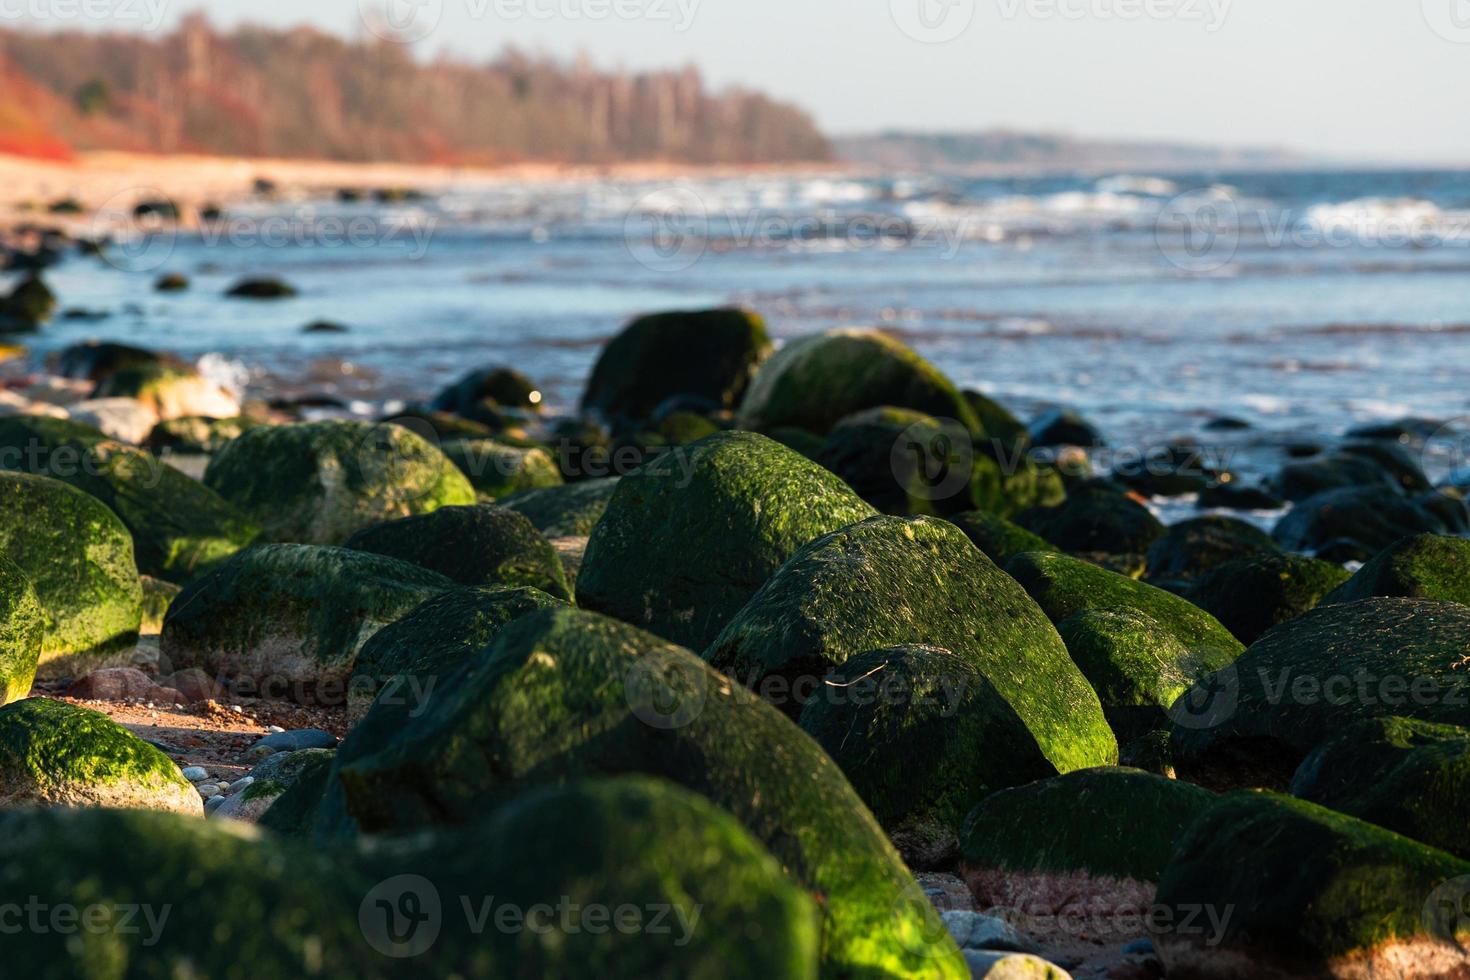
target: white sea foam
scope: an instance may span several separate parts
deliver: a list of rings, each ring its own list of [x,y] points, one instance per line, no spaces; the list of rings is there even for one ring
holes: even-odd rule
[[[1174,182],[1160,177],[1131,175],[1118,175],[1097,180],[1095,187],[1098,192],[1108,193],[1138,194],[1161,197],[1169,196],[1179,193],[1180,187]]]

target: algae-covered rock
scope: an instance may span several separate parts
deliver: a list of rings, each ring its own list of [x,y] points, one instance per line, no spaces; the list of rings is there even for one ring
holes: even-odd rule
[[[0,708],[0,809],[27,806],[92,806],[164,810],[197,816],[202,814],[202,799],[171,760],[155,747],[137,737],[100,712],[45,698],[28,698]]]
[[[637,318],[603,349],[594,367],[581,400],[582,410],[610,420],[639,420],[648,418],[661,403],[674,396],[694,396],[726,409],[736,407],[757,368],[769,354],[772,346],[762,317],[742,309],[715,309],[702,311],[661,313]]]
[[[332,749],[311,748],[294,751],[280,752],[268,757],[251,769],[248,776],[254,782],[229,796],[211,815],[217,819],[230,819],[248,823],[258,823],[284,793],[303,778],[311,778],[329,768],[335,753]]]
[[[827,535],[802,548],[759,590],[703,654],[715,667],[767,697],[794,717],[828,674],[858,654],[890,645],[923,644],[947,649],[978,670],[1027,726],[1044,756],[1060,771],[1116,762],[1116,742],[1106,724],[1097,697],[1070,659],[1054,628],[1020,586],[980,553],[954,525],[938,519],[877,517]]]
[[[950,521],[958,526],[983,553],[998,565],[1004,566],[1013,557],[1028,552],[1043,552],[1055,550],[1047,541],[1003,517],[983,511],[968,511],[948,517]]]
[[[534,587],[560,599],[570,599],[570,586],[554,547],[519,513],[489,505],[443,507],[433,512],[388,522],[359,531],[347,540],[344,547],[400,559],[440,573],[458,584],[471,586]]]
[[[504,627],[521,616],[542,609],[558,607],[565,604],[534,588],[501,589],[470,588],[456,589],[429,599],[369,638],[357,656],[348,688],[348,713],[355,721],[364,715],[383,686],[395,678],[405,678],[399,685],[405,701],[412,699],[417,707],[434,692],[432,688],[473,654],[489,645]]]
[[[492,894],[499,907],[548,911],[556,942],[532,928],[475,930],[465,915],[449,915],[439,944],[419,962],[456,967],[468,977],[594,977],[622,980],[745,977],[817,979],[821,920],[819,907],[738,820],[699,795],[657,778],[594,779],[528,791],[497,811],[472,832],[445,833],[429,853],[404,863],[404,870],[434,866],[443,869],[429,875],[441,896]],[[641,927],[628,928],[633,914]]]
[[[1234,980],[1244,976],[1282,980],[1293,977],[1352,978],[1370,977],[1453,978],[1470,973],[1470,925],[1462,911],[1470,878],[1470,863],[1365,822],[1305,802],[1273,794],[1240,792],[1223,797],[1186,829],[1160,881],[1156,899],[1158,910],[1150,919],[1154,942],[1171,980]]]
[[[1017,557],[1007,564],[1006,571],[1022,585],[1054,623],[1059,623],[1081,612],[1092,610],[1130,610],[1150,617],[1201,662],[1215,662],[1210,658],[1218,658],[1221,666],[1233,660],[1245,647],[1208,613],[1184,599],[1165,591],[1107,570],[1080,559],[1053,553],[1028,553]]]
[[[1147,558],[1148,573],[1151,579],[1170,581],[1192,581],[1217,566],[1231,560],[1261,553],[1273,553],[1280,550],[1268,533],[1240,519],[1216,515],[1211,515],[1190,519],[1170,526],[1164,536],[1155,541],[1148,551]]]
[[[183,454],[214,454],[246,431],[265,424],[246,415],[215,419],[201,416],[186,416],[161,420],[153,429],[143,443],[144,448],[157,453],[168,451]]]
[[[1323,604],[1346,603],[1377,596],[1393,596],[1445,600],[1470,605],[1470,540],[1447,535],[1421,534],[1401,540],[1377,555],[1347,581],[1331,592],[1322,600]]]
[[[1443,533],[1457,530],[1455,515],[1442,513],[1440,507],[1463,513],[1465,503],[1436,493],[1409,499],[1389,486],[1355,486],[1322,492],[1297,503],[1273,528],[1272,537],[1287,551],[1320,553],[1330,548],[1335,558],[1367,560],[1404,537],[1422,533]]]
[[[0,551],[11,558],[32,583],[46,623],[40,654],[43,674],[66,670],[77,674],[89,662],[135,644],[142,616],[142,588],[134,559],[132,536],[115,514],[95,498],[60,481],[18,472],[0,472]]]
[[[177,669],[201,667],[215,676],[259,684],[262,695],[339,703],[359,650],[376,631],[406,614],[424,601],[454,587],[449,579],[413,564],[361,551],[305,545],[264,545],[248,549],[189,585],[171,605],[161,635],[161,650]]]
[[[522,491],[497,500],[501,506],[525,515],[537,529],[549,538],[588,536],[605,511],[618,483],[618,476],[582,481],[564,485]]]
[[[45,616],[31,582],[20,568],[5,557],[0,556],[0,706],[25,697],[33,683],[39,659],[45,627]]]
[[[1290,785],[1290,794],[1377,825],[1464,858],[1470,856],[1470,844],[1465,835],[1465,814],[1470,806],[1470,729],[1398,717],[1379,717],[1348,725],[1312,751],[1297,770]]]
[[[1105,446],[1106,442],[1097,428],[1073,409],[1059,409],[1046,412],[1032,422],[1029,428],[1032,443],[1037,446],[1075,446],[1087,448]]]
[[[534,786],[588,775],[645,774],[671,780],[731,812],[805,890],[821,898],[823,975],[965,976],[963,964],[931,905],[908,900],[917,887],[877,824],[834,763],[801,730],[741,687],[707,667],[694,654],[625,624],[576,609],[535,612],[508,625],[490,647],[445,681],[425,711],[405,723],[400,709],[379,702],[343,743],[318,816],[318,832],[409,830],[431,825],[469,823]]]
[[[1187,698],[1203,711],[1175,711],[1174,744],[1181,773],[1250,780],[1252,785],[1283,785],[1307,753],[1352,722],[1395,715],[1441,723],[1470,725],[1470,691],[1465,670],[1466,638],[1470,636],[1470,609],[1457,603],[1423,599],[1375,598],[1343,605],[1321,606],[1264,634],[1229,668],[1201,679]]]
[[[1113,554],[1143,554],[1166,533],[1166,528],[1146,507],[1116,489],[1094,483],[1075,489],[1059,506],[1039,507],[1015,516],[1016,523],[1050,542],[1056,547],[1069,552],[1101,552]]]
[[[677,449],[621,478],[603,517],[592,530],[576,586],[579,604],[645,628],[674,641],[702,649],[791,554],[816,537],[872,515],[873,510],[834,475],[766,437],[747,432],[724,433]]]
[[[979,421],[980,428],[992,451],[1025,449],[1030,443],[1030,434],[1027,426],[1008,409],[982,393],[968,388],[961,394]]]
[[[439,393],[430,406],[433,411],[452,413],[463,418],[474,419],[480,416],[485,408],[532,412],[540,411],[543,399],[542,394],[531,380],[519,371],[499,364],[473,370]]]
[[[217,494],[147,452],[108,439],[95,429],[66,420],[33,416],[0,417],[0,467],[58,479],[100,500],[121,519],[133,538],[135,560],[139,571],[172,580],[183,580],[248,545],[259,532],[255,525]]]
[[[1232,662],[1236,655],[1215,645],[1193,648],[1171,629],[1136,608],[1120,607],[1083,610],[1062,620],[1057,627],[1071,657],[1097,693],[1108,722],[1122,743],[1141,738],[1151,731],[1169,727],[1169,709],[1199,678]]]
[[[778,427],[798,427],[820,435],[828,433],[839,420],[858,411],[887,405],[916,410],[943,420],[953,419],[974,435],[984,430],[960,391],[938,369],[900,341],[876,330],[843,328],[790,341],[760,367],[741,405],[738,417],[742,428],[766,430]]]
[[[469,483],[438,448],[405,427],[389,424],[374,426],[364,422],[335,420],[253,428],[223,447],[210,462],[203,481],[261,525],[265,541],[339,545],[357,531],[385,520],[433,511],[442,506],[475,503],[474,492]]]
[[[1270,628],[1297,617],[1315,607],[1330,592],[1348,580],[1351,574],[1339,565],[1303,556],[1280,553],[1260,553],[1218,565],[1198,579],[1188,594],[1190,600],[1214,616],[1244,643],[1250,644]]]
[[[516,446],[501,440],[482,438],[460,438],[443,443],[443,452],[469,481],[478,497],[487,500],[497,500],[523,491],[561,486],[564,479],[554,457],[545,448]]]
[[[804,706],[798,722],[839,765],[912,867],[936,867],[954,856],[959,824],[975,803],[994,790],[1057,774],[1056,766],[1043,755],[1025,723],[976,666],[947,650],[914,645],[875,650],[852,657],[829,675]]]
[[[1193,820],[1217,799],[1210,791],[1135,769],[1110,767],[1083,770],[996,792],[983,799],[966,818],[960,836],[963,875],[979,905],[1037,915],[1084,911],[1105,915],[1147,907],[1176,842]]]
[[[22,973],[32,980],[98,980],[209,977],[213,980],[250,980],[262,977],[348,976],[370,980],[401,976],[405,960],[389,958],[365,941],[358,908],[364,901],[372,908],[380,873],[360,870],[348,859],[211,821],[145,810],[28,809],[0,816],[0,881],[6,895],[30,895],[43,910],[74,909],[73,929],[24,929],[5,938],[7,962],[26,965]]]

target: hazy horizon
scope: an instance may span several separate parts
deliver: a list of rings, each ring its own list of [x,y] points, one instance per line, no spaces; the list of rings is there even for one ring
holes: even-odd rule
[[[882,0],[841,15],[762,0],[391,0],[393,16],[414,36],[417,55],[486,58],[510,44],[568,59],[584,53],[601,66],[640,69],[696,64],[713,85],[753,87],[806,108],[830,136],[890,130],[969,131],[994,128],[1065,133],[1082,137],[1279,148],[1340,161],[1449,164],[1470,161],[1470,130],[1447,122],[1459,118],[1470,60],[1470,0],[1432,0],[1391,6],[1366,0],[1342,0],[1328,13],[1303,0]],[[259,0],[246,10],[220,0],[96,0],[111,16],[86,22],[52,13],[51,0],[23,0],[4,9],[5,21],[24,28],[165,29],[197,9],[223,27],[248,22],[281,27],[308,24],[346,36],[369,36],[362,10],[381,10],[384,0],[332,0],[307,12],[287,0]]]

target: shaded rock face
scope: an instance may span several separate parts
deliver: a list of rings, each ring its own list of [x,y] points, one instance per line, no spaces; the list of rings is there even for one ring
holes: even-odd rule
[[[576,585],[579,605],[627,621],[684,645],[703,648],[783,562],[809,541],[873,514],[873,510],[834,475],[766,437],[746,432],[724,433],[675,450],[621,478],[603,516],[591,532]]]
[[[1454,978],[1470,973],[1469,928],[1461,911],[1470,863],[1365,822],[1305,802],[1267,793],[1244,792],[1227,795],[1200,815],[1182,835],[1160,881],[1156,901],[1161,913],[1150,921],[1154,942],[1170,978],[1213,980],[1242,977],[1405,978]]]
[[[1280,550],[1267,533],[1244,521],[1234,518],[1212,515],[1188,520],[1169,527],[1165,535],[1153,543],[1147,554],[1148,576],[1153,580],[1190,582],[1228,561],[1263,553],[1275,553]]]
[[[520,514],[487,504],[469,507],[444,507],[432,513],[379,524],[354,534],[344,545],[349,548],[404,560],[444,575],[462,586],[534,587],[559,599],[570,599],[570,587],[555,548]]]
[[[919,974],[946,977],[966,976],[958,952],[881,830],[834,763],[791,722],[685,650],[625,624],[577,609],[539,611],[520,618],[443,684],[429,707],[405,724],[402,710],[380,700],[343,744],[313,821],[319,834],[408,830],[433,825],[470,823],[536,785],[592,774],[643,774],[668,779],[730,811],[808,893],[823,896],[822,961],[824,975]]]
[[[305,545],[264,545],[247,550],[187,587],[171,605],[160,636],[161,650],[178,669],[199,667],[218,677],[253,683],[262,695],[341,704],[357,653],[376,631],[409,612],[422,602],[453,588],[452,581],[430,570],[392,558],[358,551]]]
[[[133,537],[135,561],[140,572],[174,581],[183,581],[250,544],[259,529],[219,495],[145,451],[110,440],[94,429],[67,420],[30,416],[0,417],[0,467],[58,479],[98,499],[119,517]]]
[[[1398,715],[1423,721],[1470,725],[1470,707],[1465,670],[1465,637],[1470,634],[1470,610],[1458,603],[1398,598],[1375,598],[1342,605],[1321,606],[1264,634],[1231,666],[1201,679],[1172,711],[1175,759],[1182,775],[1232,785],[1285,786],[1293,771],[1314,748],[1352,722]]]
[[[21,569],[0,555],[0,706],[25,697],[31,688],[38,664],[45,627],[45,617],[32,584]]]
[[[990,513],[982,511],[969,511],[951,516],[947,518],[962,530],[985,555],[998,565],[1002,566],[1018,555],[1028,552],[1043,552],[1056,550],[1047,541],[1014,523]]]
[[[551,539],[567,537],[587,537],[601,518],[617,486],[618,476],[582,481],[566,485],[526,490],[508,496],[497,501],[501,506],[525,515],[538,530]]]
[[[1280,553],[1260,553],[1220,564],[1198,579],[1188,593],[1190,600],[1215,617],[1244,643],[1250,644],[1271,628],[1295,618],[1315,607],[1325,596],[1348,580],[1351,575],[1342,566],[1303,556]]]
[[[660,405],[671,398],[683,397],[703,400],[717,409],[732,409],[738,404],[758,366],[770,353],[772,345],[761,317],[739,308],[665,313],[638,318],[606,345],[594,367],[581,400],[582,409],[612,423],[649,419]]]
[[[1464,525],[1464,501],[1434,492],[1410,498],[1389,486],[1354,486],[1319,493],[1300,502],[1274,525],[1272,536],[1281,547],[1289,551],[1314,553],[1334,561],[1357,560],[1366,561],[1404,537],[1420,533],[1443,533],[1460,531]]]
[[[924,646],[900,646],[859,654],[834,670],[800,713],[799,725],[837,762],[912,867],[937,867],[954,860],[960,822],[975,802],[997,789],[1056,774],[1056,766],[1043,755],[1027,726],[977,667],[947,650]]]
[[[1106,916],[1136,913],[1150,904],[1153,891],[1182,832],[1217,799],[1207,790],[1135,769],[1095,767],[996,792],[982,800],[965,819],[960,842],[964,878],[981,907],[1003,909],[1024,915],[1092,914]]]
[[[85,664],[131,646],[137,640],[142,614],[142,588],[133,554],[133,540],[119,518],[95,498],[57,480],[20,473],[0,472],[0,551],[14,559],[35,588],[45,622],[40,659],[46,674],[62,671],[80,673]]]
[[[1449,535],[1421,534],[1400,540],[1377,555],[1348,580],[1322,599],[1324,604],[1346,603],[1377,596],[1437,599],[1470,605],[1470,540]]]
[[[431,404],[432,410],[452,413],[461,417],[473,419],[480,415],[484,407],[510,409],[520,411],[540,411],[542,394],[531,380],[516,370],[498,365],[472,371],[441,392]]]
[[[1053,626],[1021,587],[981,554],[955,526],[938,519],[877,517],[817,539],[797,553],[755,594],[703,654],[714,667],[752,688],[795,718],[831,672],[854,656],[886,645],[915,644],[938,646],[960,657],[988,681],[1027,727],[1046,758],[1060,771],[1115,762],[1117,748],[1096,696],[1068,656]]]
[[[402,426],[336,420],[254,428],[226,445],[210,462],[203,481],[261,525],[265,541],[339,545],[355,532],[384,520],[430,512],[442,506],[471,504],[476,501],[470,484],[437,447]]]
[[[943,420],[955,420],[974,435],[984,432],[979,421],[959,391],[940,371],[901,342],[876,330],[840,329],[791,341],[762,365],[745,396],[737,416],[743,428],[761,430],[790,426],[824,436],[844,417],[866,409],[889,406],[915,410]]]
[[[1106,485],[1090,484],[1073,491],[1066,501],[1058,506],[1036,508],[1016,515],[1016,523],[1067,552],[1084,553],[1099,552],[1117,555],[1146,553],[1155,541],[1164,536],[1166,529],[1144,506],[1123,493]]]
[[[1470,803],[1470,729],[1398,717],[1376,718],[1346,726],[1308,755],[1294,775],[1289,789],[1292,795],[1369,822],[1464,858],[1470,858],[1470,843],[1464,836],[1464,815]]]
[[[0,708],[0,809],[28,806],[84,806],[155,809],[197,816],[202,815],[202,802],[197,792],[164,753],[130,733],[99,712],[44,698],[30,698]]]

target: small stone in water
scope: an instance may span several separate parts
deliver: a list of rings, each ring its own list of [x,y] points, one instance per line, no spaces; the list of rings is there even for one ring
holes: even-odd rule
[[[191,782],[197,783],[209,777],[206,769],[196,766],[192,766],[182,770],[182,776]]]

